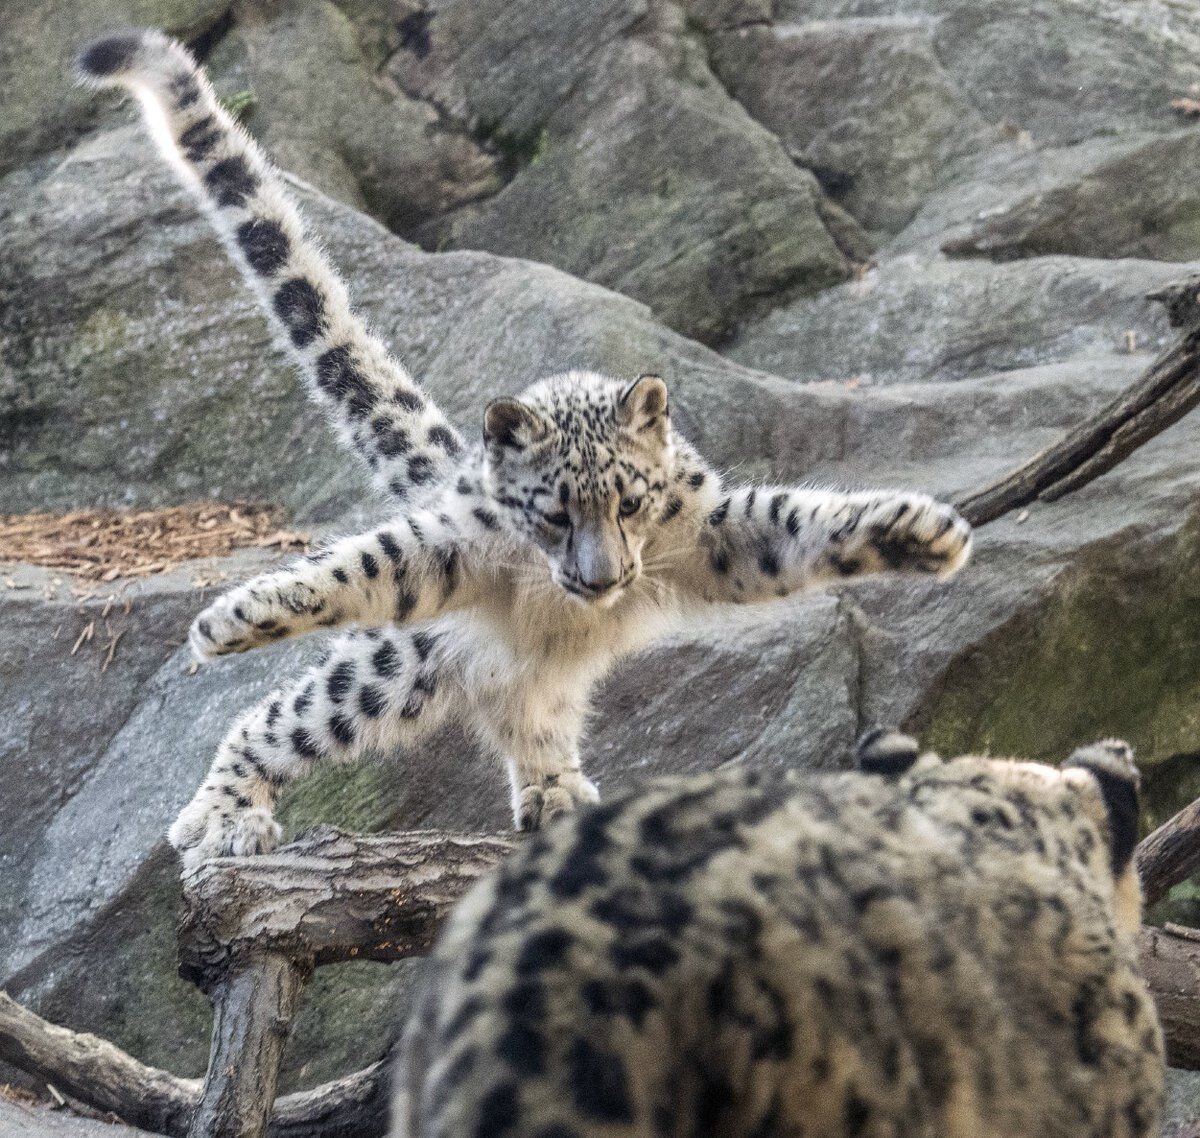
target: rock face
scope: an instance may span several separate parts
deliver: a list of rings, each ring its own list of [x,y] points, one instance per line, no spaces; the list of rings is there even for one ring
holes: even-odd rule
[[[855,252],[866,253],[866,240],[852,221],[826,200],[811,172],[797,167],[777,138],[762,128],[725,92],[709,67],[705,48],[675,7],[636,0],[567,5],[548,22],[544,4],[503,0],[453,0],[432,14],[421,41],[388,64],[396,81],[473,122],[507,154],[516,170],[501,194],[461,211],[441,239],[452,244],[542,260],[645,301],[666,324],[704,340],[718,339],[762,297],[789,289],[815,290],[846,277]]]
[[[0,1131],[8,1138],[130,1138],[149,1137],[146,1132],[126,1127],[91,1121],[10,1102],[0,1099]]]
[[[245,122],[307,181],[296,193],[374,326],[469,433],[488,399],[570,366],[666,376],[678,425],[715,461],[742,478],[914,486],[956,497],[1001,475],[1128,386],[1175,333],[1147,293],[1197,267],[1193,154],[1199,134],[1167,106],[1200,78],[1200,16],[1179,5],[965,0],[564,0],[556,5],[468,0],[273,0],[272,4],[130,3],[117,22],[154,21],[196,38],[227,97],[253,94]],[[865,725],[903,723],[945,750],[983,747],[1051,759],[1104,734],[1128,737],[1148,765],[1149,822],[1197,792],[1187,757],[1200,750],[1200,421],[1186,419],[1085,490],[982,529],[974,565],[955,582],[882,581],[710,619],[625,664],[601,688],[585,761],[606,794],[652,772],[701,770],[723,761],[838,766]],[[0,56],[5,174],[0,181],[0,511],[162,504],[209,496],[281,503],[295,523],[321,530],[359,526],[384,509],[304,397],[205,225],[123,111],[72,94],[64,62],[112,6],[62,0],[53,20],[18,2]],[[81,598],[43,569],[0,567],[0,973],[4,988],[55,1020],[101,1033],[150,1062],[195,1075],[207,1056],[208,1006],[174,973],[176,866],[161,837],[235,714],[318,647],[304,642],[190,670],[180,643],[202,599],[197,577],[246,577],[270,559],[242,554]],[[418,753],[316,777],[290,793],[282,814],[291,832],[318,820],[359,828],[506,825],[500,779],[450,730]],[[412,972],[360,965],[319,973],[287,1053],[286,1088],[315,1083],[377,1056],[394,1030]],[[90,621],[108,634],[70,652]],[[1173,1110],[1185,1119],[1195,1095],[1178,1091]],[[101,645],[124,632],[108,669]]]

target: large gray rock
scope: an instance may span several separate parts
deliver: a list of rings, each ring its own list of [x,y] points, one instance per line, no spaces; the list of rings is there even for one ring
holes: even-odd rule
[[[1200,130],[1193,128],[1144,140],[1116,157],[1106,157],[1083,171],[1072,171],[1053,185],[1030,191],[1028,186],[1018,198],[985,212],[964,231],[944,238],[942,247],[950,253],[1005,259],[1052,254],[1071,254],[1096,257],[1135,257],[1180,262],[1200,255],[1200,193],[1191,174],[1200,159]]]
[[[217,28],[229,6],[228,0],[61,0],[50,5],[37,0],[6,0],[3,11],[4,33],[0,38],[0,147],[0,175],[17,168],[29,160],[76,138],[112,104],[97,100],[95,95],[75,88],[73,80],[74,56],[91,40],[117,27],[152,25],[186,38],[199,37]]]
[[[8,1101],[0,1096],[0,1132],[7,1138],[150,1138],[147,1132],[123,1126],[89,1120],[35,1106]]]
[[[1075,142],[1096,134],[1138,128],[1168,129],[1175,122],[1167,104],[1200,78],[1200,14],[1191,6],[1157,0],[1132,6],[1117,0],[992,0],[984,5],[968,0],[777,0],[773,17],[780,23],[905,16],[935,17],[934,49],[951,80],[985,121],[1027,130],[1038,144]]]
[[[234,23],[206,62],[221,92],[232,96],[244,91],[253,97],[245,122],[281,167],[306,179],[325,192],[374,215],[396,233],[411,233],[421,224],[474,199],[496,192],[502,185],[496,162],[460,127],[428,105],[376,79],[351,19],[329,0],[288,0],[270,5],[240,3]]]
[[[855,223],[824,198],[816,179],[793,163],[782,145],[730,98],[709,70],[704,51],[688,34],[682,14],[668,5],[617,0],[595,5],[463,1],[440,6],[430,19],[421,48],[397,54],[388,69],[400,84],[472,121],[510,155],[517,173],[501,194],[465,209],[447,225],[431,229],[441,243],[539,259],[642,300],[669,326],[706,340],[717,340],[767,296],[790,289],[812,292],[847,277],[850,260],[864,255],[869,245]]]
[[[885,17],[788,25],[753,24],[714,36],[711,41],[715,71],[730,94],[783,142],[796,161],[815,172],[828,192],[867,228],[896,232],[907,223],[928,192],[946,180],[948,166],[958,157],[998,138],[962,90],[950,79],[934,47],[935,20],[917,17]]]
[[[1181,275],[1181,266],[1148,261],[1107,262],[1081,258],[1053,257],[999,264],[975,260],[953,260],[921,252],[891,256],[857,280],[815,297],[795,300],[745,328],[726,350],[731,359],[799,381],[836,380],[883,384],[954,380],[1004,370],[1075,360],[1100,362],[1122,353],[1156,351],[1174,337],[1161,306],[1146,299],[1146,294]]]

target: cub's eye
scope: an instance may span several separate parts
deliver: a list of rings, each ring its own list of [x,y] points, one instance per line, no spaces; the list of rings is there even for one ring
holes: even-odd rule
[[[619,507],[619,512],[621,517],[629,517],[635,514],[640,510],[643,500],[641,496],[630,495],[622,498]]]
[[[545,521],[550,525],[561,528],[566,528],[570,523],[570,519],[569,515],[565,510],[551,514],[544,515]]]

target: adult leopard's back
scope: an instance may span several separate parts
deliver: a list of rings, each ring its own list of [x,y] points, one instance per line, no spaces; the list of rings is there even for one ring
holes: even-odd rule
[[[1147,1138],[1157,1132],[1163,1076],[1162,1042],[1152,1003],[1138,971],[1135,938],[1141,903],[1131,861],[1136,825],[1136,773],[1125,745],[1108,743],[1077,751],[1063,768],[968,757],[944,763],[893,736],[865,746],[862,765],[878,772],[807,778],[732,773],[659,783],[647,792],[603,805],[534,838],[462,903],[432,960],[406,1038],[397,1089],[394,1136],[438,1138],[729,1135],[900,1138]]]

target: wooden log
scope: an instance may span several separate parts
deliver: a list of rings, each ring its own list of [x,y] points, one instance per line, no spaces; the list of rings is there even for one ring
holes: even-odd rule
[[[115,1115],[128,1124],[171,1138],[184,1138],[200,1098],[201,1080],[182,1078],[142,1063],[106,1040],[53,1025],[0,992],[0,1059],[98,1110]],[[278,1100],[268,1130],[269,1138],[380,1138],[386,1131],[389,1060],[383,1060],[351,1075]]]
[[[199,1103],[188,1132],[189,1138],[263,1138],[275,1099],[282,1053],[301,992],[312,968],[277,952],[253,952],[227,970],[213,992],[215,1015],[209,1065]]]
[[[52,1025],[0,993],[0,1058],[48,1082],[87,1105],[114,1114],[124,1122],[173,1138],[185,1138],[189,1118],[199,1099],[200,1084],[145,1065],[104,1040]],[[314,1090],[286,1096],[277,1103],[268,1132],[269,1138],[379,1138],[387,1132],[389,1062],[385,1060]],[[1147,926],[1140,933],[1141,962],[1163,1025],[1171,1065],[1200,1071],[1200,941]]]
[[[966,519],[979,527],[1035,500],[1050,501],[1078,489],[1107,472],[1134,451],[1188,413],[1200,400],[1200,329],[1192,327],[1177,344],[1161,354],[1137,382],[1057,442],[993,484],[963,498],[956,504]]]
[[[1142,969],[1153,994],[1165,1037],[1168,1062],[1171,1066],[1192,1070],[1200,1070],[1200,936],[1180,936],[1167,930],[1145,927],[1141,930],[1139,943]]]
[[[1179,812],[1140,842],[1136,851],[1136,860],[1146,906],[1151,906],[1161,899],[1171,887],[1184,881],[1200,868],[1200,799]]]
[[[512,848],[510,841],[492,836],[421,832],[361,837],[326,827],[270,855],[212,860],[184,878],[185,913],[180,929],[180,974],[207,990],[220,983],[227,968],[249,952],[272,952],[309,966],[359,959],[391,961],[427,953],[445,915],[471,884],[500,861]]]
[[[165,1135],[183,1137],[199,1096],[200,1080],[182,1078],[141,1063],[111,1043],[90,1034],[76,1032],[51,1024],[0,992],[0,1059],[53,1085],[61,1091],[98,1110],[113,1113],[130,1125]]]
[[[209,1070],[188,1138],[260,1138],[266,1131],[288,1028],[305,979],[314,966],[354,959],[390,961],[427,953],[445,916],[464,891],[511,850],[510,843],[499,838],[431,832],[373,836],[350,835],[327,826],[270,856],[210,861],[184,878],[185,916],[180,929],[180,973],[210,993],[216,1012]]]

